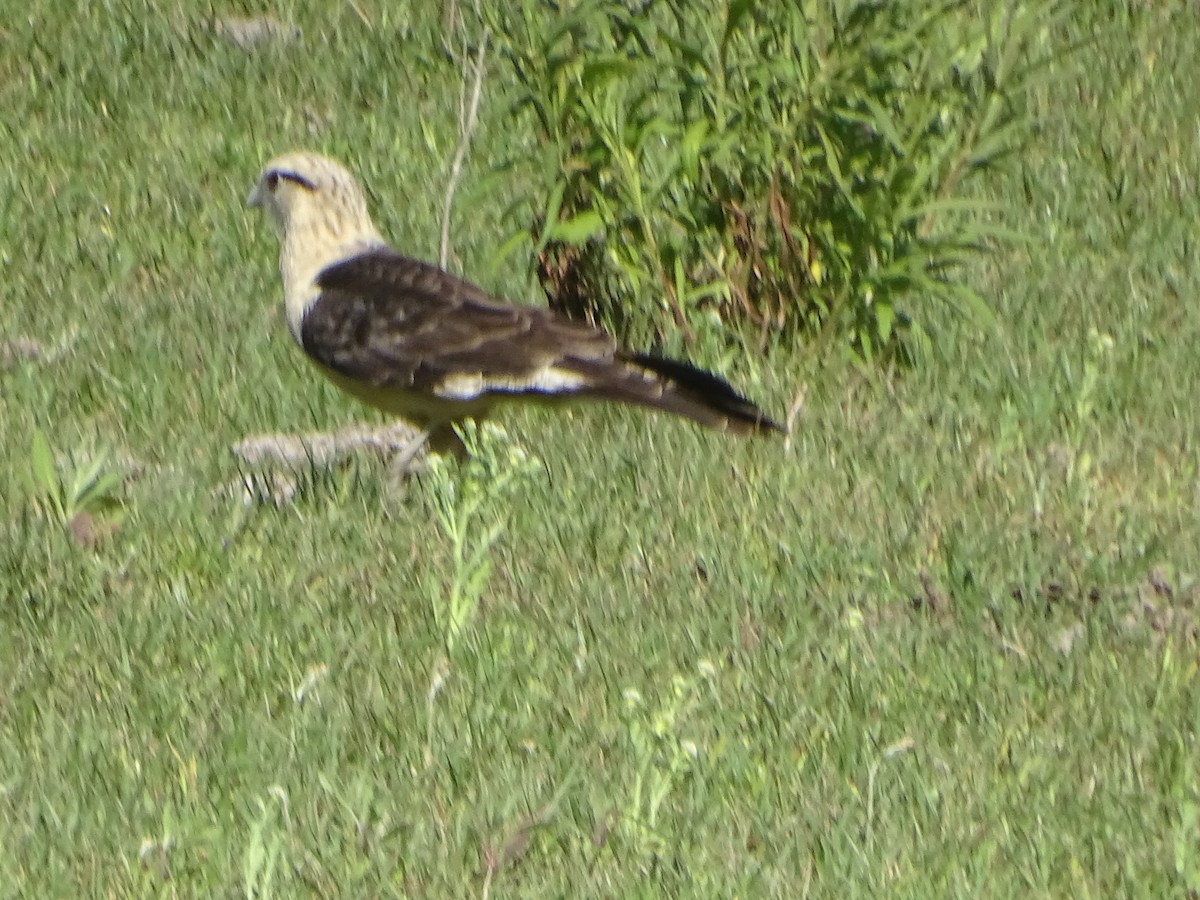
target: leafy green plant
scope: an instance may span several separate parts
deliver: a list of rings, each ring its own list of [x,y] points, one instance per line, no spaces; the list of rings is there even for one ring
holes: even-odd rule
[[[664,804],[689,776],[702,757],[702,748],[696,742],[681,735],[684,722],[702,703],[702,687],[716,677],[717,669],[707,661],[701,661],[694,675],[677,674],[672,678],[670,694],[656,710],[649,710],[640,692],[633,688],[624,690],[624,713],[628,743],[634,762],[634,775],[630,791],[622,810],[621,827],[635,844],[653,855],[666,849],[658,832],[659,820]]]
[[[507,522],[504,502],[514,487],[536,467],[536,463],[496,425],[467,423],[460,427],[459,433],[467,449],[468,459],[460,463],[433,456],[429,462],[428,481],[438,524],[449,543],[450,585],[431,589],[435,622],[444,636],[446,654],[451,653],[475,616],[491,569],[491,551]]]
[[[468,456],[461,463],[438,456],[429,459],[427,481],[438,524],[449,545],[449,584],[436,583],[429,588],[435,623],[443,639],[443,647],[432,664],[427,694],[425,764],[431,763],[437,698],[449,678],[453,653],[475,618],[492,568],[491,552],[508,521],[504,503],[516,486],[535,471],[537,464],[498,425],[467,422],[457,427]]]
[[[111,508],[115,503],[115,496],[123,482],[122,474],[113,467],[108,452],[103,450],[77,464],[58,465],[45,435],[40,429],[34,432],[30,450],[31,473],[34,489],[45,501],[54,517],[63,524],[69,523],[80,513],[96,513]]]
[[[988,317],[989,307],[976,292],[954,279],[961,262],[1012,236],[983,201],[974,199],[969,184],[1018,148],[1030,129],[1022,94],[1052,2],[1002,4],[983,15],[968,1],[881,3],[814,0],[772,7],[741,0],[674,0],[659,4],[618,0],[587,0],[552,12],[540,0],[523,0],[516,11],[491,16],[501,52],[524,87],[516,103],[535,123],[546,177],[533,231],[542,281],[552,302],[574,313],[600,316],[621,331],[664,333],[664,313],[685,333],[746,320],[766,333],[817,330],[840,335],[862,358],[872,358],[904,332],[923,338],[922,324],[948,309]],[[629,298],[660,297],[656,307],[631,307]]]
[[[278,805],[257,797],[258,814],[251,824],[249,838],[243,851],[241,864],[243,895],[254,900],[276,896],[278,889],[276,881],[285,848],[286,839],[280,824],[287,825],[287,795],[276,785],[268,792],[277,800]]]
[[[1177,875],[1190,896],[1200,895],[1200,803],[1192,796],[1180,801],[1178,817],[1174,832],[1174,867]]]

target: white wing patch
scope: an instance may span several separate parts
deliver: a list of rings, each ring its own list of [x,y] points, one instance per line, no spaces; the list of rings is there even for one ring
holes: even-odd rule
[[[587,379],[579,374],[547,366],[530,377],[487,377],[480,373],[470,374],[461,373],[448,376],[435,389],[436,395],[445,399],[470,400],[489,392],[512,393],[537,393],[550,395],[575,392],[587,386]]]

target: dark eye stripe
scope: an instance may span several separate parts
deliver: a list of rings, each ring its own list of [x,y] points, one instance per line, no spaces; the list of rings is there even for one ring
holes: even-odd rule
[[[272,170],[267,177],[268,185],[269,189],[274,190],[280,179],[291,182],[310,191],[317,191],[317,185],[298,173],[288,170]]]

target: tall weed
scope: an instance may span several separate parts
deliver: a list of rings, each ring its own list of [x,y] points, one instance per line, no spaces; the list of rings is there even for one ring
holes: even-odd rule
[[[742,0],[582,0],[571,4],[520,0],[483,10],[519,86],[516,107],[537,132],[533,235],[541,280],[552,303],[568,312],[602,319],[625,336],[642,340],[752,323],[764,340],[773,333],[820,332],[868,360],[925,342],[925,324],[947,313],[991,316],[985,300],[955,276],[962,261],[1012,237],[994,211],[974,198],[971,182],[1019,149],[1030,129],[1023,88],[1036,71],[1054,2],[984,4],[968,0],[871,2],[811,0],[769,5]]]

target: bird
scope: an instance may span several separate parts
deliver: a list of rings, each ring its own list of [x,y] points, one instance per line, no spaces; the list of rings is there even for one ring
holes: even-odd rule
[[[350,396],[421,428],[421,441],[435,452],[466,453],[454,426],[464,420],[484,418],[496,407],[518,400],[551,404],[595,398],[658,410],[739,435],[785,433],[784,428],[722,378],[688,362],[625,349],[604,329],[545,308],[509,303],[435,265],[398,253],[384,239],[372,221],[363,187],[343,164],[314,152],[292,150],[266,162],[246,203],[265,210],[282,236],[279,260],[287,325],[294,340],[320,372]]]

